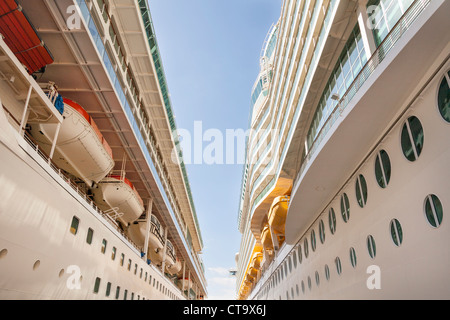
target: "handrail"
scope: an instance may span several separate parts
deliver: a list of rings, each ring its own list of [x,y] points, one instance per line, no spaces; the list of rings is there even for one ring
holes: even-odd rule
[[[294,189],[298,182],[299,178],[304,171],[306,166],[320,143],[342,113],[356,93],[362,86],[368,78],[384,59],[387,55],[392,47],[394,46],[404,33],[424,9],[429,4],[431,0],[415,0],[405,12],[386,36],[360,71],[328,117],[317,134],[308,151],[302,160],[302,164],[294,182]]]

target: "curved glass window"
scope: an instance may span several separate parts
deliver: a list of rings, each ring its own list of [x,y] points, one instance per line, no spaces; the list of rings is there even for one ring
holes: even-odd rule
[[[313,229],[311,232],[311,246],[313,251],[315,251],[316,247],[316,241],[315,232]]]
[[[433,194],[431,194],[426,197],[425,202],[425,213],[428,221],[433,227],[437,227],[442,223],[443,215],[443,208],[441,202],[437,196]]]
[[[337,271],[338,274],[340,275],[342,271],[342,269],[341,262],[339,257],[336,257],[335,259],[335,263]]]
[[[353,267],[356,267],[357,263],[356,254],[355,250],[352,246],[350,249],[350,260]]]
[[[414,116],[412,116],[404,123],[401,135],[401,144],[403,152],[406,158],[410,161],[414,161],[418,159],[422,150],[424,141],[424,134],[422,126],[418,118]]]
[[[371,258],[375,258],[376,254],[376,247],[374,239],[372,235],[369,235],[367,238],[367,246],[369,254]]]
[[[448,122],[450,122],[450,73],[446,74],[440,85],[438,93],[438,103],[439,111],[442,117]]]
[[[400,246],[402,242],[403,238],[403,234],[400,222],[396,219],[392,219],[390,225],[391,236],[393,241],[396,246]]]
[[[389,184],[391,173],[391,166],[389,157],[386,151],[384,150],[380,150],[377,155],[375,162],[375,172],[376,180],[379,186],[383,188],[384,188]]]
[[[367,185],[365,179],[363,175],[359,175],[356,182],[356,195],[359,206],[362,208],[364,207],[367,201]]]
[[[304,240],[304,248],[305,258],[307,258],[309,253],[308,245],[308,241],[306,237]]]
[[[335,213],[333,208],[330,208],[329,213],[329,223],[330,231],[333,235],[335,233],[336,229],[336,218]]]
[[[322,219],[319,223],[319,235],[321,243],[323,244],[325,240],[325,229],[323,220]]]
[[[350,206],[348,197],[345,192],[341,197],[341,212],[344,222],[346,222],[349,220],[350,210]]]

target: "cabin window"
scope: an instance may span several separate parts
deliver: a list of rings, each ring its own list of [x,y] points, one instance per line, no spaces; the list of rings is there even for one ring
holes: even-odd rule
[[[294,249],[293,253],[292,258],[294,266],[294,268],[297,268],[297,253]]]
[[[336,269],[339,276],[341,274],[342,270],[341,262],[339,257],[336,257],[335,260]]]
[[[445,74],[445,76],[440,85],[438,93],[438,103],[439,111],[442,117],[448,122],[450,122],[450,72],[449,72]]]
[[[111,288],[111,282],[109,282],[107,283],[106,292],[106,296],[108,297],[110,296]]]
[[[341,212],[344,222],[346,222],[349,220],[350,210],[350,206],[348,197],[345,192],[341,197]]]
[[[119,299],[120,293],[120,286],[117,286],[116,290],[116,294],[115,298],[118,299]]]
[[[74,216],[73,215],[72,224],[71,222],[70,232],[75,235],[76,235],[78,230],[79,224],[79,218],[78,218]]]
[[[100,284],[101,280],[98,276],[95,281],[94,289],[94,293],[97,294],[99,291]]]
[[[116,254],[116,247],[113,247],[112,250],[111,259],[114,260],[115,260]]]
[[[359,175],[356,181],[356,186],[355,184],[356,191],[356,195],[357,201],[360,207],[362,208],[366,205],[367,199],[367,185],[365,179],[363,175]]]
[[[352,246],[350,249],[350,260],[353,267],[355,268],[357,264],[356,253],[354,248]]]
[[[122,252],[120,262],[121,267],[122,266],[124,265],[125,256]]]
[[[322,219],[319,223],[319,235],[321,243],[323,244],[325,240],[325,229],[323,220]]]
[[[312,286],[311,281],[311,279],[309,275],[307,279],[308,283],[308,287],[311,291]]]
[[[381,149],[377,155],[375,162],[375,172],[376,180],[379,186],[383,188],[384,188],[389,184],[391,172],[391,166],[389,157],[386,151]]]
[[[131,269],[132,262],[130,258],[128,261],[128,267],[127,268],[129,272]]]
[[[126,288],[124,291],[124,300],[128,300],[127,299],[128,290]]]
[[[391,236],[393,241],[396,246],[400,246],[402,242],[403,238],[403,234],[402,229],[400,222],[396,219],[392,219],[390,224],[390,228]]]
[[[375,258],[376,254],[376,247],[374,239],[372,235],[369,235],[367,238],[367,246],[369,254],[371,258]]]
[[[422,126],[418,118],[414,116],[410,116],[404,124],[401,135],[401,144],[403,153],[406,158],[410,161],[414,161],[418,159],[422,150],[424,142],[424,134]]]
[[[443,217],[443,208],[441,202],[437,196],[433,194],[431,194],[426,197],[425,202],[425,214],[427,219],[431,226],[436,227],[434,228],[439,227],[442,221]]]
[[[105,239],[103,239],[102,243],[101,252],[104,254],[106,251],[107,244],[107,240]]]
[[[311,236],[311,246],[313,251],[315,251],[316,247],[316,241],[315,232],[313,229],[311,232],[310,238]]]
[[[317,286],[319,286],[320,282],[320,278],[319,280],[320,277],[318,271],[315,272],[315,277]]]
[[[308,241],[306,237],[304,240],[304,248],[305,258],[307,258],[309,253],[308,245]]]
[[[91,244],[92,243],[93,235],[94,232],[93,229],[89,228],[87,234],[86,242],[89,244]]]
[[[329,268],[327,264],[325,264],[325,275],[327,280],[331,279],[330,278],[330,273]]]
[[[329,213],[329,223],[330,231],[333,235],[335,233],[336,229],[336,219],[335,212],[333,208],[330,208]]]

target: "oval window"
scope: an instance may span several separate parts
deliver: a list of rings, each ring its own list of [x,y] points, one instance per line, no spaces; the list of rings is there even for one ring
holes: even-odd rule
[[[375,172],[376,180],[379,186],[383,188],[384,188],[389,184],[391,173],[391,166],[389,157],[385,150],[380,150],[378,154],[377,155],[375,162]]]
[[[436,228],[437,227],[442,223],[443,215],[443,209],[442,204],[438,197],[435,194],[431,194],[426,197],[425,202],[425,212],[427,219],[430,224],[431,225]]]
[[[448,122],[450,122],[450,72],[445,75],[445,76],[440,85],[438,93],[438,105],[439,111],[442,117]]]
[[[423,147],[424,141],[424,134],[422,125],[418,118],[414,116],[410,116],[404,124],[402,129],[401,138],[401,144],[403,153],[409,161],[413,161],[417,160],[421,153]]]

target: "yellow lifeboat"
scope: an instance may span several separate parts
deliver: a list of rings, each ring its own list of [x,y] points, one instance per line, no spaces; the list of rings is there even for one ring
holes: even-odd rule
[[[263,257],[263,253],[261,252],[254,252],[252,256],[251,261],[250,268],[255,270],[259,270],[261,268],[261,264]]]
[[[261,239],[264,251],[268,252],[269,253],[273,252],[273,244],[271,235],[270,231],[269,226],[270,225],[266,224],[263,229],[261,235]]]
[[[94,200],[99,208],[108,213],[116,219],[114,220],[120,220],[126,224],[134,221],[140,217],[144,210],[143,202],[133,185],[127,178],[113,175],[102,179],[92,190],[94,196]]]
[[[280,196],[275,198],[271,206],[268,216],[268,222],[273,234],[277,236],[279,245],[280,245],[284,242],[285,234],[285,225],[289,202],[290,197],[287,195],[283,195],[285,196]]]
[[[93,120],[90,116],[80,105],[73,101],[68,99],[63,99],[64,105],[63,120],[58,135],[53,158],[53,162],[60,168],[81,179],[91,186],[93,182],[99,182],[111,171],[114,166],[114,162],[111,148],[106,141]],[[45,123],[31,124],[30,133],[40,146],[46,153],[50,154],[52,142],[55,136],[57,128],[54,124]]]

